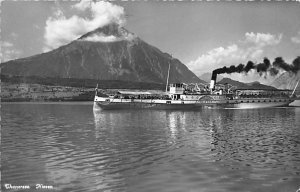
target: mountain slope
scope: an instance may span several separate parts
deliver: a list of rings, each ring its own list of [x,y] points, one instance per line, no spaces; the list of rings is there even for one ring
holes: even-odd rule
[[[270,86],[259,83],[260,82],[245,83],[233,80],[229,78],[223,78],[222,80],[217,83],[222,84],[229,84],[237,87],[237,89],[265,89],[272,90],[277,88]]]
[[[210,82],[211,81],[212,73],[206,72],[208,73],[204,73],[201,75],[197,77],[200,78],[202,80],[207,81],[205,82]],[[221,81],[224,77],[222,75],[218,75],[217,77],[217,81]]]
[[[200,82],[199,78],[177,59],[171,57],[171,55],[162,52],[158,49],[148,44],[125,29],[113,24],[99,28],[84,35],[70,43],[49,52],[21,59],[14,60],[1,64],[1,73],[5,75],[22,76],[33,76],[44,77],[67,78],[88,79],[109,80],[119,80],[143,82],[166,83],[168,68],[170,62],[170,78],[169,82]]]

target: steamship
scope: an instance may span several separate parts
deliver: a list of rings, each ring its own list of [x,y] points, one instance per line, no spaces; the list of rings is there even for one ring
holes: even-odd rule
[[[233,86],[229,85],[216,85],[216,75],[213,75],[210,84],[201,88],[196,84],[190,85],[182,83],[174,83],[169,85],[169,92],[166,87],[166,92],[158,94],[154,94],[149,92],[138,92],[118,91],[115,95],[105,96],[99,90],[97,85],[94,101],[94,109],[121,109],[140,108],[163,109],[180,109],[203,108],[259,108],[278,107],[287,106],[292,102],[296,100],[300,100],[300,98],[295,96],[295,91],[299,82],[299,80],[293,90],[281,90],[275,89],[271,90],[263,89],[237,89]]]

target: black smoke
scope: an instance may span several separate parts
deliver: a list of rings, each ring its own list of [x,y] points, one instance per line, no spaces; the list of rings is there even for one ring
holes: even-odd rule
[[[274,67],[282,69],[288,72],[291,72],[296,74],[300,69],[300,56],[296,58],[292,63],[293,64],[287,64],[281,57],[275,58],[275,62],[274,60],[273,65]]]
[[[269,73],[269,74],[273,76],[278,74],[279,70],[283,70],[292,73],[296,74],[300,69],[300,56],[299,56],[290,64],[286,63],[281,57],[277,57],[272,64],[268,58],[264,58],[263,62],[261,63],[256,64],[252,61],[248,61],[246,65],[242,64],[240,64],[236,66],[233,65],[229,67],[223,66],[225,67],[219,68],[214,70],[212,74],[212,80],[216,80],[217,74],[221,74],[228,73],[226,74],[237,73],[247,73],[251,70],[256,70],[260,75]]]

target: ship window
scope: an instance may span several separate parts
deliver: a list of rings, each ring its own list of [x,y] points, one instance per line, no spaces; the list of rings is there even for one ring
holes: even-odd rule
[[[281,100],[278,101],[281,102]]]
[[[243,101],[240,102],[243,103]]]
[[[272,100],[269,100],[269,102],[272,102]]]
[[[252,103],[254,103],[254,100],[252,100]]]
[[[260,102],[260,100],[257,101]]]

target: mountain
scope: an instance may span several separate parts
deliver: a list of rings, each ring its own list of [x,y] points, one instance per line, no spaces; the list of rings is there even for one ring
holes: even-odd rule
[[[270,84],[270,85],[275,87],[279,89],[288,89],[293,90],[295,87],[297,83],[300,79],[300,73],[299,71],[296,75],[292,73],[284,72],[286,73],[283,73]],[[298,93],[300,93],[300,83],[299,83],[296,90],[297,90]]]
[[[269,85],[261,84],[260,82],[256,81],[255,82],[247,83],[245,84],[251,87],[249,88],[252,89],[262,89],[273,90],[277,88],[274,87]]]
[[[157,48],[146,43],[134,34],[115,24],[111,24],[100,28],[99,28],[84,35],[68,44],[48,52],[25,58],[10,61],[1,64],[1,72],[3,75],[28,77],[31,76],[50,78],[96,79],[97,80],[118,80],[138,82],[166,83],[169,64],[170,62],[170,75],[169,82],[183,82],[187,83],[194,82],[200,82],[201,80],[183,64],[177,59],[166,53],[164,53]]]
[[[200,78],[202,80],[206,81],[208,83],[211,81],[212,73],[206,72],[208,73],[204,73],[201,75],[197,77]],[[218,75],[217,77],[217,81],[221,81],[224,77],[222,75]]]
[[[220,84],[229,84],[237,87],[237,89],[264,89],[273,90],[277,88],[270,86],[259,83],[260,82],[245,83],[233,80],[229,78],[223,78],[222,80],[217,83]]]

